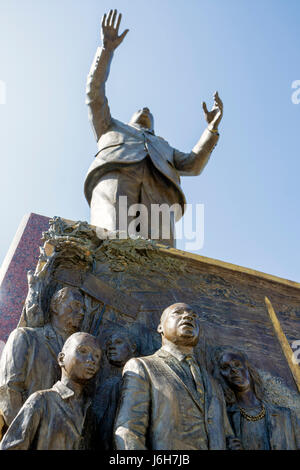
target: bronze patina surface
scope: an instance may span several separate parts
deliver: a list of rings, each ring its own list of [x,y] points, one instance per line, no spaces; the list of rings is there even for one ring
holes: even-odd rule
[[[300,422],[294,412],[288,408],[271,404],[265,395],[260,376],[257,371],[249,362],[246,355],[235,348],[223,346],[213,351],[213,361],[215,365],[214,375],[218,378],[224,391],[229,419],[235,434],[240,441],[244,450],[296,450],[300,448]]]
[[[101,371],[97,378],[96,395],[94,399],[94,408],[98,417],[98,427],[102,433],[101,448],[112,448],[112,427],[120,395],[129,398],[131,394],[121,390],[121,371],[127,359],[134,357],[125,366],[125,370],[133,364],[142,375],[142,369],[155,365],[153,379],[158,388],[161,378],[154,374],[158,371],[170,380],[170,389],[165,383],[165,389],[172,395],[178,383],[190,383],[195,390],[180,390],[188,396],[181,401],[184,405],[191,400],[190,414],[202,413],[202,426],[196,438],[187,439],[193,448],[234,448],[240,445],[237,441],[228,441],[227,426],[223,420],[221,394],[215,393],[221,400],[209,412],[205,398],[213,386],[213,363],[210,357],[215,347],[225,345],[239,348],[242,354],[247,354],[252,365],[258,371],[268,406],[290,408],[294,416],[300,417],[300,401],[295,381],[274,331],[265,303],[266,296],[271,300],[287,339],[290,343],[299,337],[299,317],[300,285],[280,278],[166,247],[153,241],[140,238],[133,240],[110,239],[107,230],[100,239],[98,229],[84,222],[75,222],[54,218],[50,223],[50,230],[44,233],[44,242],[36,271],[29,276],[29,289],[17,332],[28,331],[36,333],[50,327],[55,295],[65,289],[77,292],[81,300],[80,318],[75,315],[81,330],[96,336],[106,353],[103,357]],[[180,363],[180,354],[176,357],[161,344],[161,312],[174,302],[190,306],[196,316],[201,334],[193,346],[192,356],[182,368]],[[184,436],[175,442],[174,437],[165,435],[164,447],[172,449],[189,448]],[[213,415],[215,441],[211,440],[210,433],[204,430],[208,412]],[[152,436],[152,443],[137,443],[137,448],[158,448],[157,434]],[[135,444],[125,438],[124,444],[117,443],[118,447],[132,448]],[[203,387],[204,405],[196,396]],[[63,300],[62,312],[68,307],[68,298]],[[11,356],[7,354],[5,368],[10,364]],[[9,400],[1,405],[4,411],[9,405]],[[162,396],[152,397],[155,402],[161,400]],[[46,386],[51,387],[58,378],[53,378],[53,383]],[[159,426],[162,437],[164,426]]]
[[[88,172],[85,183],[85,194],[91,208],[91,224],[55,218],[50,221],[49,231],[43,234],[43,245],[35,272],[28,271],[28,294],[22,310],[18,327],[10,335],[0,360],[0,440],[0,449],[41,450],[113,449],[122,450],[242,450],[300,449],[300,368],[292,358],[291,344],[300,337],[300,284],[241,267],[175,250],[174,223],[182,217],[186,203],[179,177],[199,175],[206,165],[219,137],[218,128],[223,115],[223,103],[216,91],[212,111],[202,104],[207,126],[195,147],[187,153],[177,150],[154,132],[154,118],[148,107],[136,111],[127,125],[111,117],[105,90],[114,53],[129,31],[118,34],[122,16],[112,9],[102,20],[102,47],[98,48],[87,81],[87,101],[90,120],[97,140],[98,152]],[[170,210],[167,218],[153,219],[152,209],[163,204]]]
[[[74,286],[74,279],[77,275],[77,287],[81,288],[88,278],[95,279],[99,279],[101,288],[92,295],[85,293],[85,314],[81,329],[105,337],[105,330],[128,328],[137,341],[141,356],[151,354],[161,346],[160,337],[156,330],[162,310],[174,301],[183,301],[191,305],[201,313],[201,320],[205,333],[199,347],[208,348],[223,344],[237,346],[247,353],[251,361],[268,374],[278,378],[292,391],[298,390],[274,332],[265,303],[266,296],[270,299],[289,343],[298,339],[300,334],[300,284],[245,268],[163,246],[153,241],[140,239],[114,240],[97,238],[96,228],[85,223],[66,221],[56,217],[52,222],[49,231],[44,234],[45,243],[35,274],[37,280],[33,293],[29,294],[20,324],[22,326],[43,326],[43,316],[40,297],[49,295],[52,285],[56,286],[62,267],[65,275],[70,272],[70,284]],[[118,294],[126,296],[128,303],[117,303],[115,298]],[[127,308],[135,304],[134,313]],[[69,285],[66,277],[65,285]],[[31,312],[35,312],[31,319]]]
[[[65,341],[70,335],[79,330],[84,316],[83,296],[78,288],[66,286],[59,286],[55,292],[49,296],[49,305],[48,310],[43,312],[44,323],[37,327],[20,327],[15,329],[9,337],[2,354],[0,362],[0,409],[6,425],[10,425],[27,398],[34,392],[49,388],[60,378],[60,371],[57,361],[57,355],[61,350]],[[29,277],[31,289],[33,288],[32,279],[32,273]],[[29,290],[29,298],[32,290]]]
[[[8,429],[0,445],[0,450],[68,450],[93,449],[94,430],[96,425],[91,412],[91,399],[85,391],[87,385],[99,370],[101,357],[101,350],[96,338],[86,333],[75,333],[67,340],[58,356],[58,362],[61,369],[61,380],[56,383],[49,390],[39,391],[32,394],[25,403]]]
[[[200,139],[191,152],[186,153],[173,148],[166,140],[154,134],[154,117],[147,106],[134,113],[128,125],[112,118],[105,92],[105,87],[115,49],[123,42],[128,30],[119,35],[121,16],[116,10],[111,10],[108,15],[104,15],[101,29],[102,47],[98,48],[87,79],[86,100],[89,110],[89,116],[98,145],[98,153],[89,169],[85,182],[85,194],[91,208],[91,224],[114,231],[119,230],[129,231],[129,236],[139,235],[149,239],[154,238],[174,247],[174,219],[179,221],[185,209],[185,197],[180,185],[180,176],[199,175],[206,165],[219,138],[218,127],[223,115],[223,104],[217,92],[214,96],[214,106],[210,112],[203,102],[204,115],[208,125]],[[170,207],[177,204],[174,216],[155,222],[151,215],[152,204],[166,204]],[[143,205],[127,217],[127,211],[119,206],[121,196],[126,196],[128,207],[137,204]],[[139,224],[134,224],[135,218],[139,218]],[[126,216],[124,223],[120,221]]]
[[[161,334],[162,346],[154,355],[132,359],[126,364],[123,373],[123,385],[121,393],[120,406],[115,425],[115,438],[117,450],[184,450],[233,449],[240,448],[240,442],[235,438],[227,417],[224,398],[219,386],[207,371],[203,362],[197,359],[194,353],[201,332],[199,315],[186,303],[177,303],[168,307],[163,311],[157,331]]]

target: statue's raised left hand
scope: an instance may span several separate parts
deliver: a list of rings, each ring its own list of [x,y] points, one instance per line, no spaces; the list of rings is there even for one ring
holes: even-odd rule
[[[120,12],[116,23],[117,14],[117,10],[111,10],[107,16],[105,13],[102,19],[101,32],[101,37],[104,49],[107,49],[113,51],[119,46],[125,37],[129,30],[127,28],[119,37],[119,28],[122,16]]]
[[[205,118],[208,124],[208,129],[211,130],[218,130],[218,126],[222,118],[223,114],[223,103],[219,96],[217,90],[214,95],[214,105],[211,111],[208,111],[207,107],[205,102],[203,102],[203,108],[205,116]]]

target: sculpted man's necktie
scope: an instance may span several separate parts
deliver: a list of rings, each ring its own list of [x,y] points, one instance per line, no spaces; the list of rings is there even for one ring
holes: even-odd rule
[[[204,393],[202,380],[200,372],[199,367],[194,358],[193,357],[188,355],[185,358],[190,368],[190,369],[197,391],[200,398],[201,402],[204,402]]]

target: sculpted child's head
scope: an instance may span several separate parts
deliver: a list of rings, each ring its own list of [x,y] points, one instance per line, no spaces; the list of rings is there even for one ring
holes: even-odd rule
[[[100,363],[102,354],[98,341],[95,337],[87,333],[79,332],[70,336],[65,343],[62,350],[58,356],[58,362],[62,370],[62,377],[66,377],[71,380],[78,383],[84,383],[92,379],[97,373],[100,367]]]

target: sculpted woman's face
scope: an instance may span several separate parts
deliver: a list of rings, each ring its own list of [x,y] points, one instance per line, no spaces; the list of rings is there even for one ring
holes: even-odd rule
[[[251,387],[251,380],[249,372],[244,360],[242,356],[236,353],[226,353],[221,356],[219,364],[220,372],[230,388],[234,391],[248,391]]]
[[[107,357],[110,363],[118,367],[123,367],[128,360],[133,356],[133,351],[129,341],[126,341],[126,339],[120,335],[114,333],[109,339],[106,344],[106,351]]]

